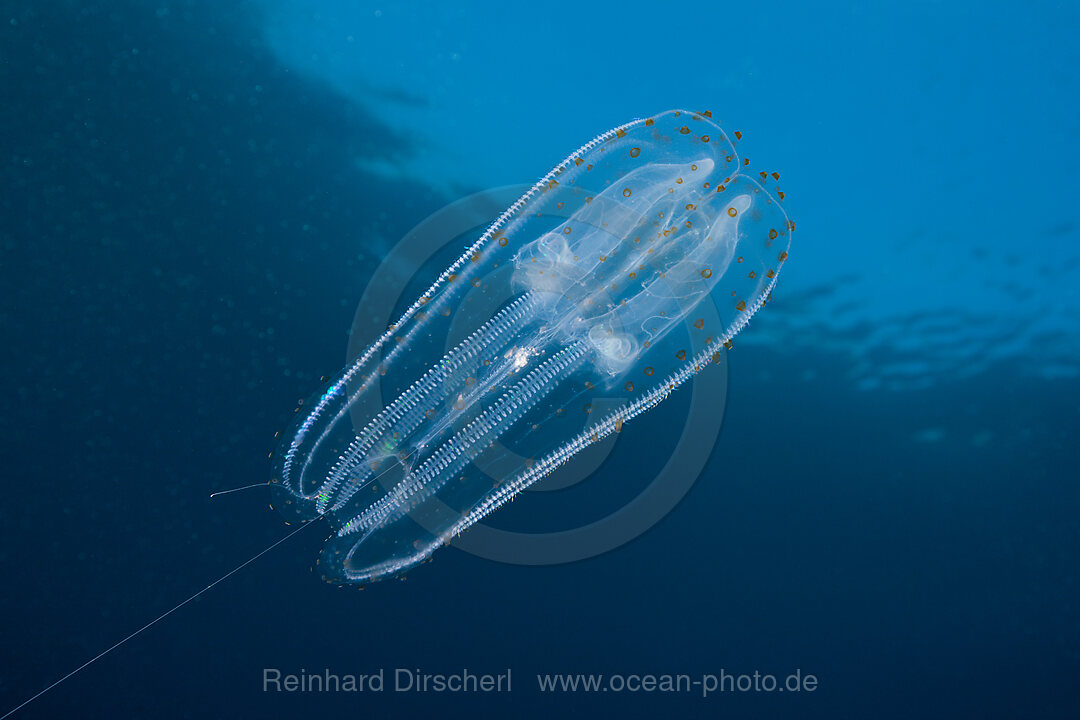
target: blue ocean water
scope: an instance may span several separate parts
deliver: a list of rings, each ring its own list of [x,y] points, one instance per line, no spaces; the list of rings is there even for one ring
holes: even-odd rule
[[[532,183],[582,142],[616,125],[678,106],[713,112],[759,168],[778,171],[797,233],[773,299],[730,350],[723,424],[701,475],[671,513],[631,543],[581,562],[541,567],[495,563],[451,547],[406,578],[355,591],[324,584],[309,569],[327,532],[306,529],[20,711],[19,717],[235,716],[349,713],[377,717],[566,716],[1075,717],[1080,707],[1078,464],[1080,220],[1076,215],[1078,10],[1073,3],[931,3],[599,5],[305,3],[291,0],[0,3],[0,286],[4,412],[0,417],[7,501],[0,509],[1,714],[290,533],[259,488],[208,500],[211,492],[268,480],[272,452],[296,405],[345,363],[364,290],[404,235],[431,214],[474,192]],[[492,517],[493,526],[536,532],[578,527],[630,500],[671,455],[689,400],[677,395],[623,434],[589,480],[568,490],[529,494]],[[815,676],[815,690],[788,692],[540,691],[536,675],[791,675]],[[386,674],[384,692],[266,692],[265,669],[291,673]],[[513,674],[512,692],[394,692],[395,672]]]

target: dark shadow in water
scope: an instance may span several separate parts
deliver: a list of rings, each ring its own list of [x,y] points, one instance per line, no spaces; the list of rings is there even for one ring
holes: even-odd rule
[[[344,362],[347,330],[364,281],[382,249],[442,202],[421,183],[378,177],[366,163],[407,163],[415,144],[362,105],[281,66],[262,37],[261,19],[253,3],[230,0],[62,2],[58,0],[4,10],[0,24],[0,78],[4,108],[0,116],[0,335],[7,350],[0,358],[0,388],[9,409],[0,415],[0,444],[6,478],[19,478],[11,491],[27,497],[0,507],[0,568],[24,589],[0,599],[6,649],[0,662],[0,713],[132,629],[133,622],[169,607],[283,528],[257,491],[233,505],[208,504],[208,491],[267,479],[267,453],[297,398],[317,389],[319,375],[336,372]],[[93,690],[75,683],[71,690],[43,701],[44,712],[59,707],[87,716],[106,711],[119,686]],[[128,707],[163,712],[151,691],[130,693]]]
[[[367,108],[281,66],[261,37],[259,14],[250,3],[205,1],[161,3],[124,0],[97,3],[75,2],[37,3],[4,19],[0,29],[5,110],[0,116],[4,158],[0,169],[3,260],[0,275],[5,301],[0,317],[6,343],[21,350],[3,380],[33,415],[50,393],[93,392],[93,402],[104,402],[125,384],[118,370],[180,363],[238,374],[257,361],[302,369],[321,357],[315,376],[327,370],[325,352],[340,365],[352,301],[380,251],[439,201],[419,183],[381,178],[364,169],[367,162],[405,163],[414,149],[410,139],[375,118]],[[5,436],[26,432],[26,419],[3,418],[0,429]],[[311,329],[323,324],[324,332],[288,338],[289,327]],[[326,342],[310,357],[303,350],[309,342]],[[237,346],[244,348],[243,369],[235,366]]]

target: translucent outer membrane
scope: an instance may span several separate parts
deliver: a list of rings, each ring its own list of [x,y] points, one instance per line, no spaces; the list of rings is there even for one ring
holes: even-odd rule
[[[334,529],[319,564],[328,580],[364,582],[405,572],[446,542],[593,443],[659,402],[695,373],[705,368],[766,300],[788,251],[791,230],[773,174],[751,173],[730,139],[708,114],[672,111],[606,132],[567,158],[513,205],[409,309],[319,396],[307,405],[277,456],[272,482],[275,506],[291,519],[329,518]],[[602,412],[587,401],[597,389],[621,400]],[[715,304],[716,312],[703,313],[704,303]]]

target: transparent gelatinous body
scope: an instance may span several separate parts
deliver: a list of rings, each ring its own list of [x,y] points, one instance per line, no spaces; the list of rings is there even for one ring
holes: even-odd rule
[[[410,308],[318,397],[308,404],[278,454],[272,483],[275,507],[294,519],[328,518],[335,529],[319,565],[330,581],[363,582],[401,573],[582,450],[655,405],[696,372],[705,368],[766,300],[788,251],[791,230],[773,174],[751,173],[729,136],[705,113],[672,111],[621,126],[591,141],[562,162],[513,205]],[[626,398],[608,411],[594,411],[585,392],[598,387]],[[719,312],[701,313],[704,302],[713,302]]]

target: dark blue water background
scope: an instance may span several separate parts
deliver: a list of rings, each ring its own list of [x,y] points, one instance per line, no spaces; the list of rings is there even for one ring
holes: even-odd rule
[[[25,709],[23,717],[437,717],[509,716],[1076,717],[1080,706],[1080,561],[1078,279],[1076,7],[1072,4],[924,3],[810,9],[771,2],[757,8],[629,2],[590,10],[575,4],[400,9],[343,3],[68,2],[0,3],[0,371],[3,502],[0,506],[0,711],[22,700],[274,542],[288,532],[259,489],[208,501],[211,491],[267,480],[274,433],[287,427],[294,404],[342,366],[356,304],[381,254],[420,219],[471,190],[533,180],[589,137],[631,118],[677,106],[711,110],[729,127],[747,132],[747,154],[782,172],[798,232],[773,302],[735,343],[725,424],[707,469],[685,500],[658,526],[620,550],[577,564],[539,569],[495,564],[449,549],[402,581],[354,592],[322,584],[309,569],[326,532],[305,531]],[[642,480],[635,470],[661,464],[683,407],[676,398],[610,458],[589,492],[526,497],[492,521],[508,527],[569,528]],[[791,672],[797,667],[820,678],[813,695],[539,694],[536,672],[641,673]],[[281,696],[260,691],[263,667],[362,673],[384,668],[514,673],[514,693],[503,695],[394,694]]]

